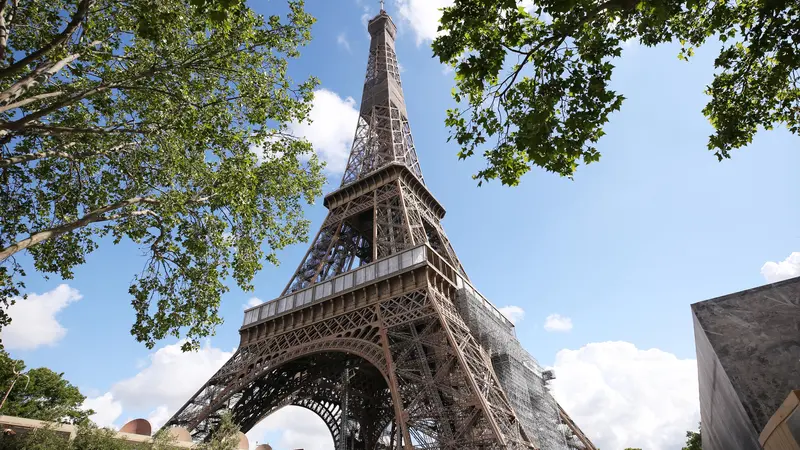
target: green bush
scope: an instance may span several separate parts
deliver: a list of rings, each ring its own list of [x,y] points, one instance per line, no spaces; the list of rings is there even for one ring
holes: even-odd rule
[[[90,422],[85,422],[78,426],[75,438],[70,441],[65,433],[57,431],[54,426],[49,426],[16,435],[0,435],[0,450],[159,450],[176,450],[180,447],[175,446],[175,439],[166,432],[160,431],[154,436],[152,441],[147,443],[133,442],[118,438],[114,430],[107,428],[99,428]],[[221,421],[216,431],[212,435],[209,442],[199,445],[196,450],[236,450],[238,446],[238,427],[227,412],[221,415]]]
[[[69,441],[67,436],[58,432],[52,427],[46,427],[34,430],[28,433],[0,437],[0,450],[50,450],[54,449],[65,450],[174,450],[179,448],[173,445],[174,439],[165,433],[158,433],[150,443],[139,443],[117,438],[115,431],[107,428],[98,428],[93,425],[80,425],[74,439]]]

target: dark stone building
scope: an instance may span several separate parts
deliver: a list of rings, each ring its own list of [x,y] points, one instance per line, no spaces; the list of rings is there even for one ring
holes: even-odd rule
[[[759,435],[770,418],[792,390],[800,388],[800,277],[748,290],[697,303],[692,305],[699,376],[703,450],[760,450]]]

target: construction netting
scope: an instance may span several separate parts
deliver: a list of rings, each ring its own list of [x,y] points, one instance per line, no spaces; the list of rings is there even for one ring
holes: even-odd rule
[[[475,337],[490,356],[494,370],[511,404],[528,435],[541,450],[560,450],[583,449],[584,445],[575,437],[569,427],[562,423],[556,402],[548,388],[548,381],[554,378],[553,371],[543,370],[536,360],[522,347],[515,334],[514,327],[505,317],[499,316],[496,308],[478,293],[471,289],[461,289],[458,294],[457,309]]]

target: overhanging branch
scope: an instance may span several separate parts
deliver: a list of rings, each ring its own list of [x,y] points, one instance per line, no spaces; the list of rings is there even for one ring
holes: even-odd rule
[[[0,78],[6,78],[12,76],[27,66],[27,65],[41,57],[56,47],[66,42],[84,19],[90,7],[94,0],[81,0],[75,13],[66,28],[49,42],[39,49],[33,52],[5,69],[0,69]]]
[[[49,239],[57,237],[93,223],[111,220],[106,214],[126,207],[138,204],[157,204],[160,202],[156,199],[147,197],[136,197],[124,200],[93,210],[79,219],[59,226],[37,232],[26,238],[0,250],[0,262],[4,261],[15,254],[30,247]]]

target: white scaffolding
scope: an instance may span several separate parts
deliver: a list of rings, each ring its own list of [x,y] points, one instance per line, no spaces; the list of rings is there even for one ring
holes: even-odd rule
[[[582,449],[586,448],[573,434],[570,428],[562,422],[557,403],[549,391],[547,384],[550,379],[554,378],[552,371],[543,370],[536,360],[522,347],[516,337],[513,324],[503,317],[498,317],[497,310],[478,293],[467,287],[459,291],[457,309],[472,333],[490,356],[494,370],[518,418],[529,436],[540,450],[563,450]]]

